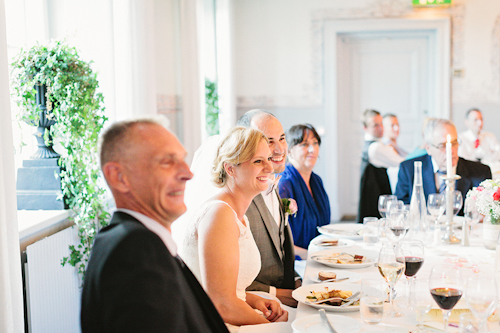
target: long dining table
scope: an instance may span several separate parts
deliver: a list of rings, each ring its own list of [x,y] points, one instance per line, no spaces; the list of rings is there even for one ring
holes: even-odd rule
[[[464,278],[480,273],[493,275],[493,270],[495,259],[495,251],[486,249],[483,244],[482,235],[482,225],[476,225],[470,237],[470,246],[463,246],[459,244],[431,246],[426,244],[424,264],[417,273],[418,277],[429,277],[433,265],[446,263],[460,267]],[[381,322],[376,325],[369,325],[362,322],[359,311],[338,313],[328,311],[326,312],[357,319],[361,324],[360,332],[415,332],[418,323],[416,315],[404,301],[402,296],[406,294],[405,276],[402,276],[395,287],[397,295],[394,302],[395,309],[404,315],[396,318],[386,316],[390,303],[384,303],[384,315]],[[303,282],[304,287],[318,282],[312,281],[321,270],[332,270],[343,271],[340,269],[332,269],[310,258],[319,251],[324,251],[325,247],[317,246],[319,240],[330,238],[328,236],[320,235],[311,241],[308,250],[308,255]],[[240,333],[253,332],[297,332],[292,329],[292,319],[287,323],[274,323],[261,325],[245,326],[240,328]],[[429,332],[443,332],[443,325],[441,312],[435,303],[431,312],[424,317],[425,324]],[[372,251],[373,256],[377,255],[382,245],[382,241],[375,244],[366,244],[361,240],[355,240],[351,247],[336,250],[332,248],[331,252],[340,252],[344,251],[350,253]],[[362,279],[354,283],[361,284],[361,280],[368,278],[383,279],[375,265],[375,264],[365,268],[349,269],[349,271],[360,274]],[[299,302],[294,319],[298,319],[318,313],[318,309],[309,305]],[[489,332],[500,332],[500,322],[493,316],[488,322]],[[464,296],[456,306],[456,314],[467,310],[467,306]],[[447,332],[458,332],[457,323],[453,323],[453,315]],[[461,230],[456,231],[461,238]]]

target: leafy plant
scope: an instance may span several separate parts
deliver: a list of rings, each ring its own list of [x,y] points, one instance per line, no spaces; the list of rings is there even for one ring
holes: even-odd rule
[[[108,223],[109,213],[104,209],[105,189],[100,173],[97,153],[98,137],[107,119],[104,115],[103,95],[97,91],[98,85],[97,75],[91,69],[91,63],[81,60],[75,48],[70,47],[63,42],[55,41],[46,46],[38,44],[26,50],[21,50],[12,63],[11,85],[20,111],[17,119],[37,125],[41,110],[37,107],[35,85],[39,84],[46,85],[47,117],[52,117],[58,122],[50,128],[50,135],[58,140],[65,151],[59,159],[62,197],[66,205],[75,212],[73,219],[79,229],[80,243],[76,246],[70,246],[70,255],[61,260],[63,266],[67,263],[77,268],[83,279],[95,235],[101,227]],[[50,137],[47,132],[45,138]]]
[[[219,134],[219,117],[218,96],[217,83],[209,80],[210,79],[205,79],[205,86],[206,108],[206,128],[209,135]]]

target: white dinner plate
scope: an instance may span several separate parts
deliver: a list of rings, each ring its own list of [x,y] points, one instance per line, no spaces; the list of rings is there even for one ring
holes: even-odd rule
[[[318,231],[322,234],[330,237],[337,238],[345,238],[353,240],[362,240],[362,234],[363,224],[357,223],[336,223],[318,227]]]
[[[311,259],[326,266],[335,268],[348,269],[355,269],[368,267],[372,265],[377,262],[378,256],[378,252],[367,250],[357,247],[352,247],[347,249],[337,250],[325,250],[316,252],[311,255]],[[327,255],[343,252],[353,255],[362,255],[366,258],[360,263],[345,264],[334,262],[334,260],[327,260],[320,258]]]
[[[302,333],[326,333],[330,332],[326,325],[322,320],[319,314],[315,314],[307,316],[296,319],[292,324],[292,328],[297,332]],[[331,314],[327,314],[328,319],[334,328],[338,333],[352,333],[357,332],[361,329],[362,325],[358,320],[346,316]]]
[[[354,240],[348,239],[339,239],[338,241],[338,245],[327,245],[321,244],[322,242],[332,238],[325,239],[324,237],[323,239],[318,239],[314,240],[311,244],[318,247],[328,249],[332,248],[330,249],[349,247],[354,245]]]
[[[311,296],[311,291],[325,291],[325,287],[329,290],[349,290],[353,292],[353,294],[358,291],[360,291],[361,285],[359,284],[343,283],[339,283],[326,283],[305,285],[300,287],[296,289],[292,292],[292,297],[299,302],[320,309],[325,309],[326,311],[339,312],[348,312],[359,311],[360,305],[352,305],[345,307],[335,306],[324,304],[310,304],[307,300],[307,296]]]
[[[335,283],[345,282],[352,283],[361,280],[361,275],[357,273],[345,270],[339,270],[337,271],[333,271],[333,272],[337,273],[337,279],[347,278],[349,279],[337,282],[332,282]],[[317,283],[321,283],[321,279],[320,281],[318,277],[318,273],[312,273],[307,276],[309,280],[310,280]],[[333,270],[321,270],[324,271],[331,271]]]

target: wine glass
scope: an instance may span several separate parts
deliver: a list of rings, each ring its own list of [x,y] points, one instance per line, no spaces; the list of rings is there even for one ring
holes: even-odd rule
[[[397,246],[402,252],[404,256],[406,282],[407,282],[407,295],[408,301],[412,297],[414,290],[414,282],[415,276],[422,266],[424,262],[424,246],[423,242],[419,240],[409,239],[403,239],[398,242]]]
[[[407,233],[409,229],[408,212],[404,210],[392,210],[389,218],[387,218],[385,232],[387,237],[391,242],[395,244],[404,237]]]
[[[471,199],[470,197],[465,199],[464,208],[464,216],[470,229],[470,234],[472,235],[474,225],[475,225],[480,222],[479,221],[479,213],[476,206],[476,202],[472,197]]]
[[[385,218],[386,216],[387,204],[388,202],[393,200],[397,201],[397,197],[394,195],[380,195],[378,201],[378,209],[381,216],[381,217]]]
[[[461,274],[457,267],[444,264],[438,264],[432,268],[429,280],[429,290],[434,300],[442,310],[443,314],[444,327],[443,331],[446,333],[448,330],[449,317],[453,308],[458,302],[462,296],[463,292],[463,287],[461,281]]]
[[[469,308],[476,318],[480,321],[479,332],[487,332],[487,318],[492,314],[495,309],[497,301],[496,283],[494,278],[483,276],[471,276],[467,281],[465,289],[465,298]]]
[[[390,293],[389,300],[390,298],[390,309],[387,315],[391,317],[399,317],[404,315],[400,313],[397,313],[394,309],[393,302],[394,286],[404,272],[405,269],[404,256],[400,249],[395,248],[391,245],[384,245],[381,249],[379,253],[378,262],[378,269],[380,273],[387,283],[389,287]]]
[[[432,193],[433,194],[429,194],[428,198],[427,207],[430,214],[434,219],[435,217],[435,225],[438,225],[438,221],[445,211],[446,202],[444,194]]]
[[[462,207],[463,203],[463,197],[461,192],[456,190],[455,190],[453,194],[453,215],[456,216]]]
[[[424,315],[429,312],[432,307],[433,301],[431,296],[428,290],[428,279],[421,277],[416,277],[414,282],[415,286],[415,292],[410,299],[410,307],[414,310],[419,314],[419,323],[417,332],[428,332],[424,327],[423,320],[424,322]]]
[[[386,215],[387,218],[390,218],[391,211],[404,210],[404,202],[399,200],[391,200],[387,202]]]

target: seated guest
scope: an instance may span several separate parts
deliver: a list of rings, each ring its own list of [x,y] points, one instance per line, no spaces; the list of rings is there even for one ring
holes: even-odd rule
[[[500,144],[494,134],[483,130],[483,120],[481,111],[476,108],[472,108],[466,114],[465,123],[467,130],[459,134],[459,138],[461,141],[458,151],[458,155],[463,158],[473,161],[478,161],[491,167],[492,173],[500,172]]]
[[[269,188],[264,191],[253,199],[246,213],[254,237],[260,252],[262,265],[259,273],[255,280],[246,290],[251,291],[264,291],[276,296],[285,305],[296,307],[298,302],[292,297],[292,291],[301,285],[301,279],[294,269],[295,256],[293,240],[289,224],[285,223],[283,207],[277,188],[275,175],[284,171],[286,162],[287,147],[286,136],[282,126],[278,119],[268,111],[257,109],[246,112],[238,121],[236,125],[260,130],[267,136],[272,156],[273,174],[271,174]]]
[[[380,217],[378,210],[378,199],[380,195],[387,194],[392,194],[390,183],[387,173],[387,168],[392,167],[398,167],[400,162],[404,160],[396,151],[392,146],[383,144],[381,140],[384,130],[382,117],[378,111],[369,109],[364,112],[362,119],[365,135],[365,141],[362,155],[361,170],[360,193],[358,211],[358,222],[362,223],[364,217]]]
[[[184,160],[186,152],[176,137],[154,119],[117,122],[102,135],[100,154],[101,169],[114,197],[117,208],[109,225],[101,230],[96,237],[83,284],[81,311],[81,327],[83,333],[138,332],[227,332],[227,328],[210,300],[194,276],[177,255],[176,246],[170,235],[171,224],[186,210],[183,199],[185,184],[193,176]]]
[[[398,145],[397,140],[399,136],[400,131],[398,119],[396,115],[392,114],[386,114],[383,118],[383,132],[382,143],[392,146],[401,157],[405,157],[409,154],[405,150]]]
[[[424,133],[424,137],[426,145],[427,154],[423,156],[408,160],[401,163],[395,195],[406,204],[410,203],[412,193],[414,177],[414,161],[422,161],[422,176],[425,199],[432,193],[440,193],[445,191],[445,184],[440,175],[446,175],[446,151],[447,135],[450,135],[452,150],[452,167],[457,175],[461,176],[461,179],[457,180],[454,188],[462,193],[464,199],[468,191],[486,179],[491,179],[492,175],[489,167],[478,162],[469,161],[458,157],[458,151],[459,143],[457,139],[457,132],[455,126],[451,121],[444,119],[430,119]],[[463,206],[459,214],[463,216]]]
[[[245,288],[252,283],[260,270],[260,254],[254,239],[245,213],[253,198],[268,187],[268,179],[273,169],[270,161],[271,155],[265,135],[258,130],[236,127],[221,141],[214,162],[197,160],[212,171],[212,182],[222,190],[203,204],[191,220],[184,233],[179,252],[207,292],[224,320],[232,330],[237,326],[265,323],[272,321],[287,321],[288,313],[281,308],[278,302],[245,292]],[[202,182],[197,190],[204,191],[204,186]],[[263,316],[257,313],[254,309],[262,311]]]
[[[312,171],[317,161],[321,139],[313,126],[306,124],[292,126],[287,134],[287,139],[289,151],[288,156],[288,162],[279,182],[279,189],[281,198],[293,198],[297,203],[298,210],[295,216],[290,214],[289,219],[289,223],[291,227],[295,246],[295,253],[303,259],[307,259],[307,248],[311,240],[318,235],[317,227],[325,225],[330,223],[330,206],[327,194],[323,186],[321,178]]]

